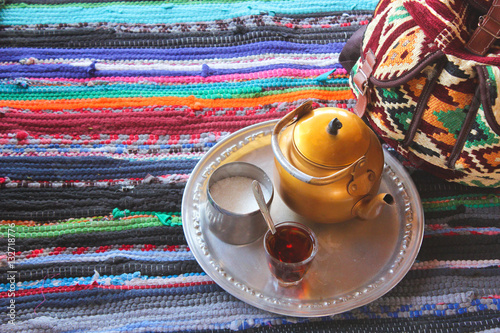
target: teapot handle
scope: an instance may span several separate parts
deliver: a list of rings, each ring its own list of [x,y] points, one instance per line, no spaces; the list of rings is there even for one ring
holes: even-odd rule
[[[326,185],[334,182],[349,174],[352,174],[357,165],[363,163],[366,159],[364,155],[348,166],[338,171],[331,175],[323,177],[313,177],[301,171],[292,165],[286,158],[280,148],[278,142],[278,136],[283,128],[294,121],[297,121],[306,114],[312,111],[312,101],[307,101],[281,119],[275,126],[273,130],[271,141],[272,148],[275,155],[276,159],[284,169],[294,177],[300,181],[314,185]]]

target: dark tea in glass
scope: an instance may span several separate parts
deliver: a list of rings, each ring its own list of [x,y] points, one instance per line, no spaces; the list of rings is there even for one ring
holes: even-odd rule
[[[269,229],[264,238],[264,244],[270,270],[273,275],[277,278],[280,285],[287,286],[298,284],[303,278],[310,266],[317,251],[317,242],[314,233],[305,225],[295,222],[284,222],[276,225],[276,233],[273,235]]]

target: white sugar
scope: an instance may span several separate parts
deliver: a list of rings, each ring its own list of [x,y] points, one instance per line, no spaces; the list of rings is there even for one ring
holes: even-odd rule
[[[237,176],[223,179],[217,182],[210,187],[210,192],[213,199],[220,207],[233,213],[244,214],[257,210],[259,208],[253,193],[252,186],[253,179],[246,177]],[[261,185],[266,202],[270,197],[270,193],[265,187]]]

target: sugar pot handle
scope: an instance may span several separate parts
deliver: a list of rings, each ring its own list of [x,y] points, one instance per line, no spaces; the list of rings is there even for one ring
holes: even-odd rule
[[[349,174],[352,174],[357,165],[365,161],[365,156],[363,156],[348,166],[326,177],[314,177],[303,172],[291,164],[286,158],[280,148],[278,141],[278,137],[282,129],[287,125],[295,121],[297,121],[302,117],[313,110],[312,107],[312,101],[307,101],[281,119],[274,127],[271,140],[271,145],[276,159],[287,172],[297,179],[303,182],[314,185],[326,185],[334,182],[344,177]]]

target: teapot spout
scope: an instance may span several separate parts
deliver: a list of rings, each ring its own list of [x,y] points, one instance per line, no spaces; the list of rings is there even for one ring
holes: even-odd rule
[[[356,203],[353,209],[353,215],[365,220],[376,218],[380,213],[384,206],[389,206],[394,204],[394,199],[392,195],[387,193],[381,193],[375,196],[367,196]]]

